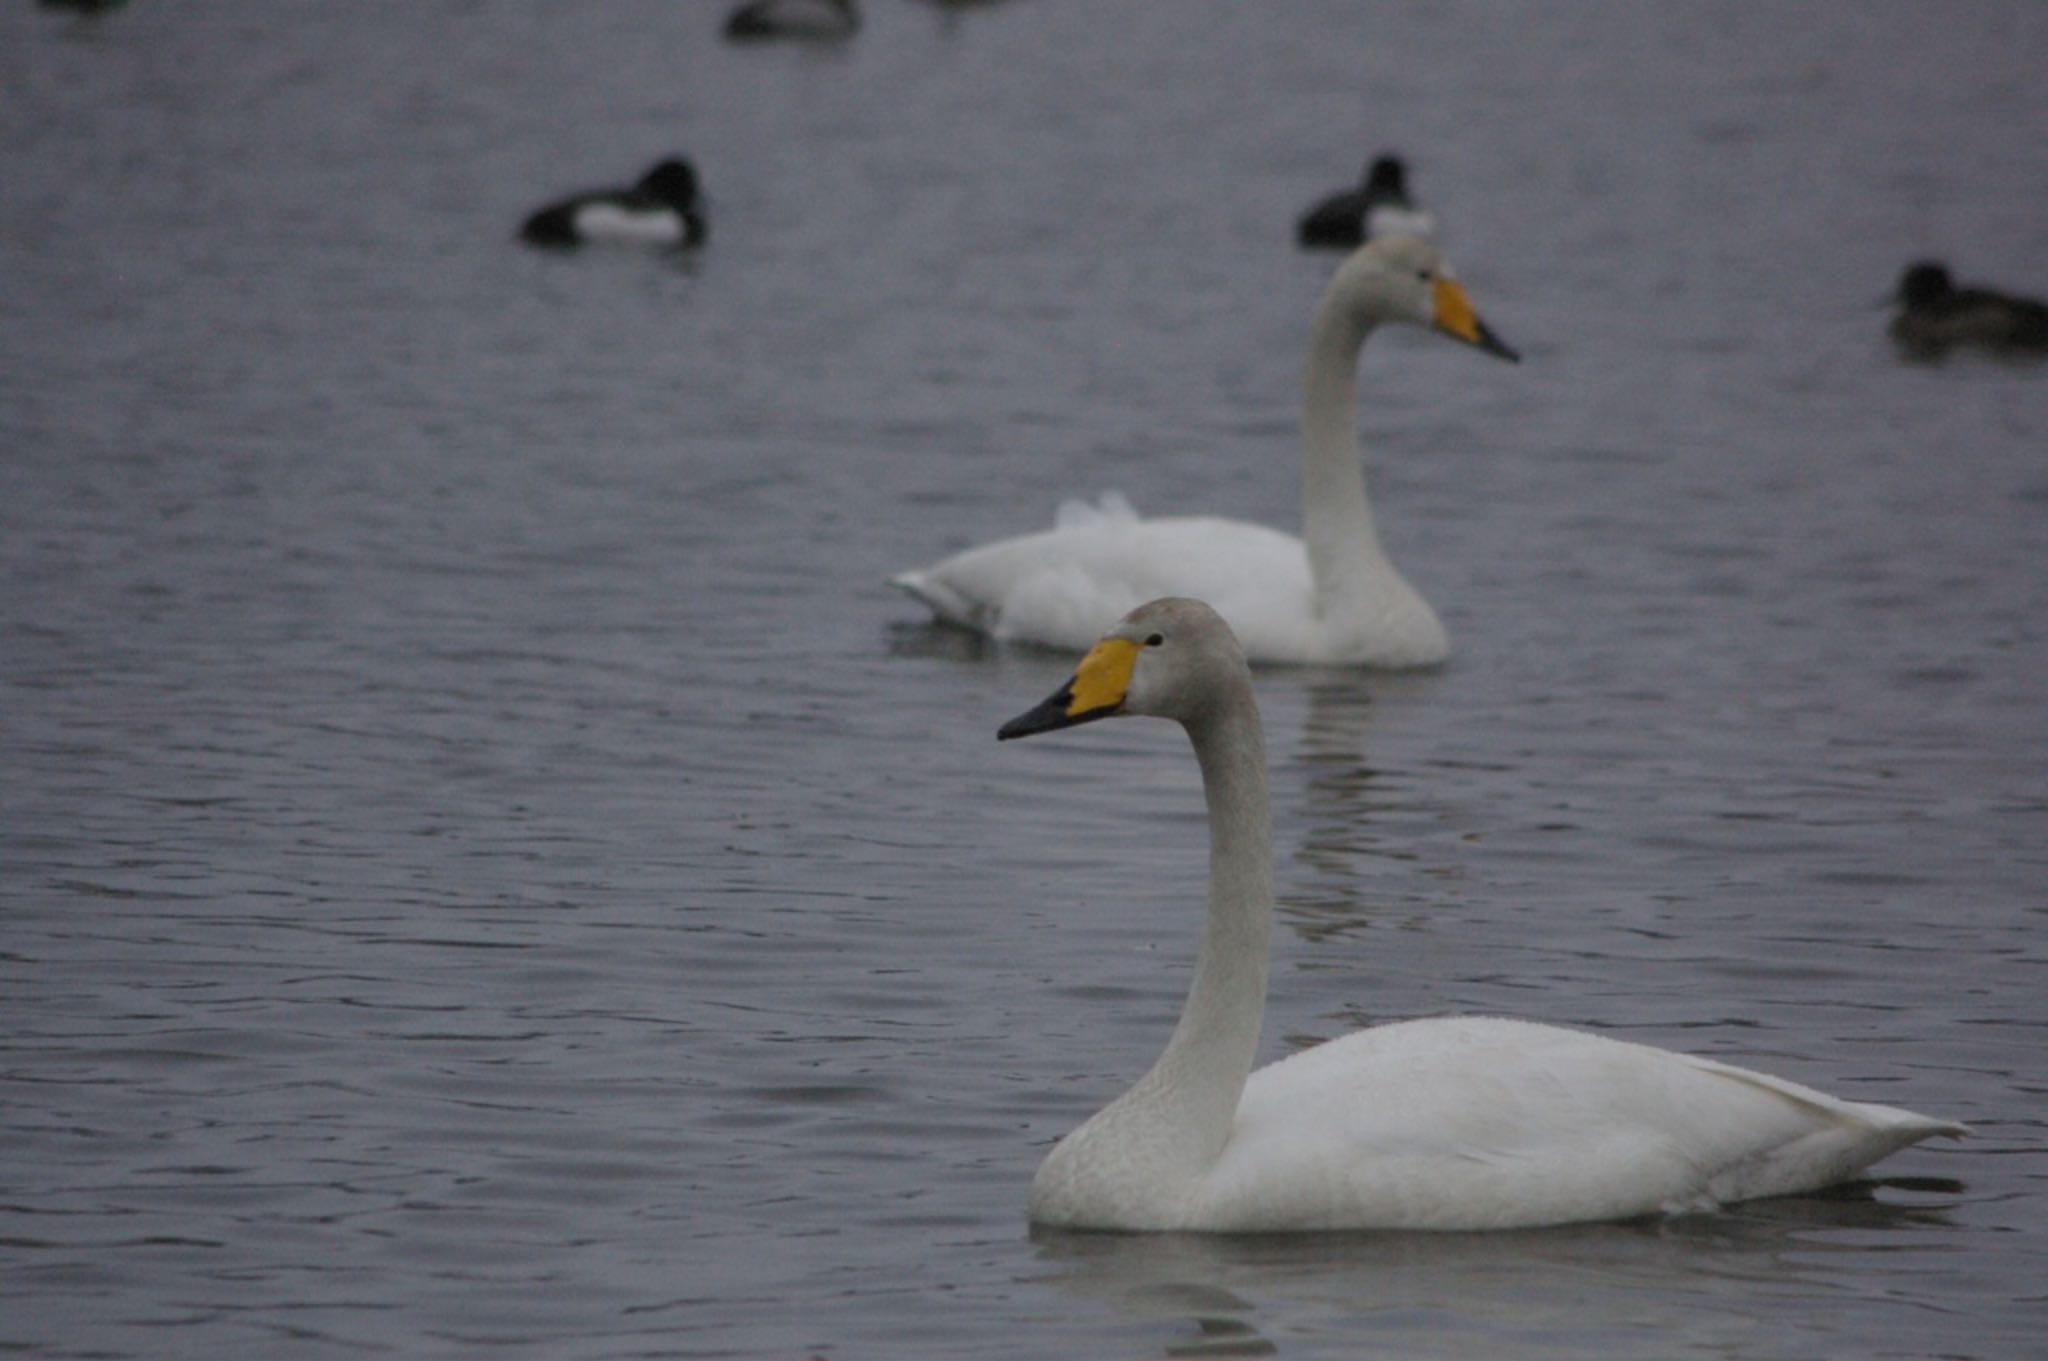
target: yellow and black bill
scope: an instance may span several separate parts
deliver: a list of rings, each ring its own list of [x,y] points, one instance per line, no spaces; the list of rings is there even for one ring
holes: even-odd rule
[[[1096,644],[1079,663],[1072,678],[1045,701],[1001,726],[997,735],[1001,741],[1069,727],[1118,714],[1125,701],[1138,651],[1137,644],[1123,638],[1107,638]]]
[[[1435,328],[1457,339],[1512,362],[1519,362],[1519,354],[1498,337],[1478,316],[1462,285],[1452,278],[1440,276],[1435,280],[1433,304]]]

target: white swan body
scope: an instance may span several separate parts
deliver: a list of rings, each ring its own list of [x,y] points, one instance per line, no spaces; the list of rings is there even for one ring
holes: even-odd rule
[[[1428,665],[1443,659],[1448,643],[1433,610],[1393,569],[1355,617],[1359,628],[1348,636],[1314,618],[1315,583],[1300,539],[1263,525],[1211,516],[1142,519],[1118,493],[1108,493],[1095,505],[1073,501],[1061,507],[1053,530],[1006,539],[961,554],[924,573],[907,573],[895,580],[927,602],[942,619],[1005,639],[1082,649],[1101,635],[1105,623],[1162,594],[1187,591],[1239,622],[1246,652],[1272,663],[1369,662],[1388,667]]]
[[[1211,829],[1211,903],[1187,1004],[1163,1055],[1135,1086],[1054,1146],[1032,1183],[1031,1218],[1055,1226],[1126,1230],[1500,1229],[1676,1213],[1752,1198],[1803,1192],[1840,1181],[1902,1146],[1963,1127],[1888,1106],[1844,1101],[1795,1083],[1713,1061],[1557,1027],[1493,1018],[1420,1019],[1358,1031],[1252,1072],[1263,1007],[1272,912],[1270,830],[1262,740],[1244,657],[1221,618],[1196,600],[1160,600],[1139,608],[1087,654],[1069,685],[1001,731],[1010,738],[1129,712],[1175,718],[1188,730],[1202,768]]]
[[[1303,537],[1255,524],[1213,517],[1141,519],[1119,497],[1091,516],[1065,509],[1055,528],[970,549],[926,568],[899,574],[892,582],[926,603],[940,620],[1009,640],[1082,648],[1136,605],[1166,593],[1206,598],[1230,623],[1252,661],[1283,664],[1351,664],[1393,668],[1432,665],[1448,655],[1448,641],[1437,615],[1394,566],[1379,544],[1363,478],[1354,411],[1357,358],[1372,327],[1387,320],[1429,326],[1505,358],[1516,357],[1479,319],[1431,244],[1416,238],[1391,237],[1364,245],[1336,271],[1315,317],[1304,384]]]

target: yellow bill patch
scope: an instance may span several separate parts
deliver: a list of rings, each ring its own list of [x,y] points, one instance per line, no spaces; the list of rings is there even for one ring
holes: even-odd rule
[[[1475,310],[1461,285],[1448,277],[1439,276],[1434,282],[1434,323],[1436,327],[1466,342],[1476,344],[1481,342],[1481,329]]]
[[[1070,685],[1071,699],[1066,710],[1067,717],[1073,718],[1120,705],[1124,700],[1138,653],[1138,645],[1126,639],[1108,638],[1097,643],[1080,661]]]

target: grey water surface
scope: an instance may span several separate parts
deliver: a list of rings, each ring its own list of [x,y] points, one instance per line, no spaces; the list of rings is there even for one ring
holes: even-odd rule
[[[1908,366],[1885,345],[1881,300],[1910,258],[1943,255],[1961,277],[2048,292],[2048,7],[2030,2],[1565,5],[871,0],[850,44],[737,50],[715,40],[721,5],[139,0],[90,19],[14,0],[0,18],[0,1352],[38,1357],[1956,1357],[2038,1357],[2048,1310],[2048,369],[1978,357]],[[1291,247],[1292,216],[1387,146],[1401,150],[1483,315],[1527,356],[1517,368],[1414,332],[1372,340],[1361,415],[1383,537],[1453,632],[1453,662],[1426,675],[1264,671],[1282,900],[1265,1056],[1383,1019],[1477,1010],[1590,1027],[1969,1122],[1972,1138],[1905,1150],[1844,1191],[1662,1221],[1504,1235],[1229,1238],[1031,1234],[1023,1196],[1044,1149],[1150,1061],[1180,1003],[1206,871],[1196,772],[1176,731],[1134,721],[999,748],[994,728],[1050,691],[1074,659],[935,631],[883,578],[970,543],[1047,524],[1061,498],[1120,489],[1141,508],[1295,522],[1298,375],[1308,313],[1333,261]],[[695,156],[712,200],[700,254],[524,251],[512,229],[541,200],[635,174],[670,151]]]

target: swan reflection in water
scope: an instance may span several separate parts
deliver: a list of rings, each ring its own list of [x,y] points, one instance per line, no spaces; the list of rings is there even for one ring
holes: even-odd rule
[[[1916,1276],[1938,1267],[1943,1248],[1919,1230],[1950,1225],[1947,1205],[1963,1188],[1948,1178],[1898,1178],[1850,1183],[1806,1196],[1752,1202],[1715,1214],[1477,1234],[1362,1232],[1311,1235],[1118,1234],[1034,1226],[1030,1235],[1047,1284],[1077,1304],[1155,1329],[1161,1355],[1265,1355],[1280,1348],[1260,1330],[1263,1317],[1319,1318],[1357,1340],[1361,1355],[1464,1355],[1479,1340],[1511,1336],[1554,1341],[1522,1354],[1592,1355],[1603,1340],[1623,1356],[1661,1335],[1698,1338],[1709,1327],[1752,1331],[1759,1291],[1783,1293],[1796,1282],[1802,1312],[1832,1297],[1850,1309],[1867,1299],[1876,1275]]]

